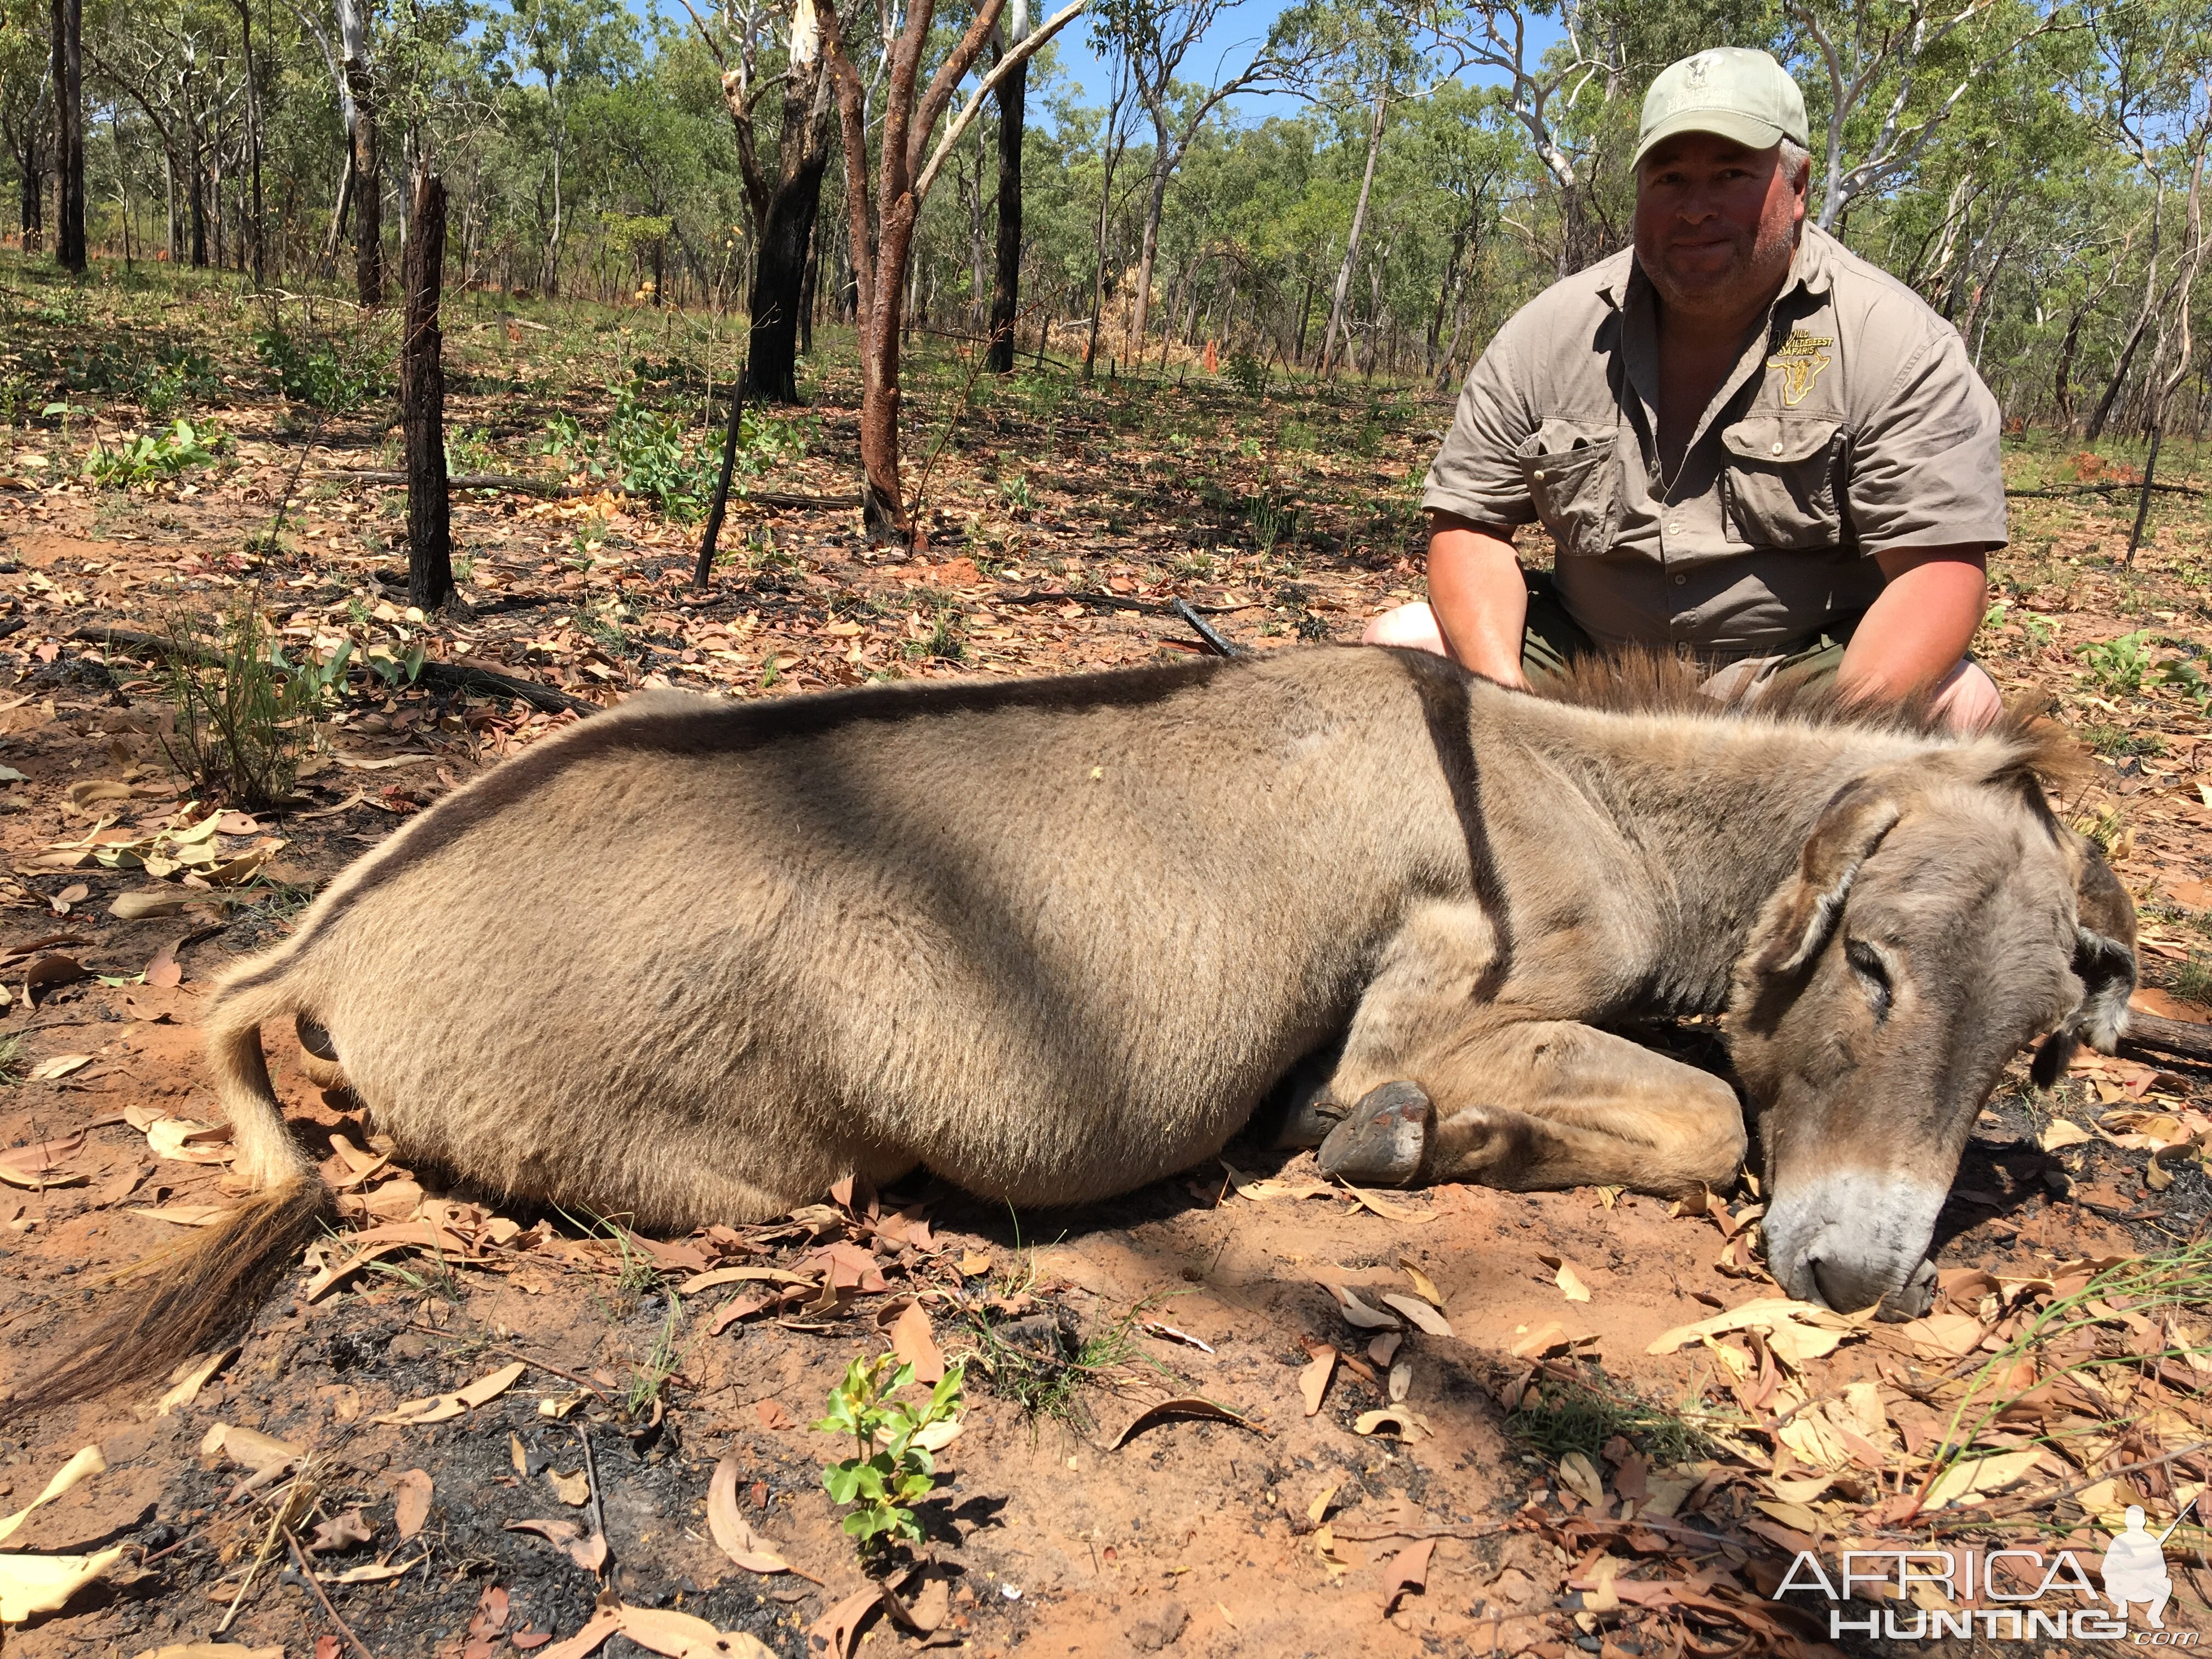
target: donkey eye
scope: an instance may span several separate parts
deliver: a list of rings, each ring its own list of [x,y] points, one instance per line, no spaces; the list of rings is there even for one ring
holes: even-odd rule
[[[1877,1020],[1886,1018],[1891,1008],[1893,991],[1889,963],[1876,948],[1859,939],[1848,940],[1845,949],[1846,960],[1861,981]]]

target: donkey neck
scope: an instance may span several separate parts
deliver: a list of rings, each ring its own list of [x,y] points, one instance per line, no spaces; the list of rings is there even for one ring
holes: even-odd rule
[[[1607,902],[1625,908],[1625,936],[1641,944],[1621,965],[1622,1015],[1659,1017],[1723,1012],[1746,937],[1766,902],[1797,867],[1804,842],[1831,799],[1847,781],[1875,766],[1941,751],[1959,741],[1856,726],[1787,724],[1748,715],[1619,714],[1543,704],[1544,715],[1531,722],[1531,747],[1561,774],[1598,818],[1596,879],[1613,883]]]

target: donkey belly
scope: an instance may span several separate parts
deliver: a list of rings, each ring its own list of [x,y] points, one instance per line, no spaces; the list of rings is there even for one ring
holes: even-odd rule
[[[957,954],[888,961],[864,953],[777,951],[724,933],[711,949],[672,950],[650,963],[579,951],[574,909],[556,938],[512,910],[476,929],[457,917],[437,949],[410,960],[357,962],[319,994],[313,1012],[328,1028],[351,1086],[402,1153],[501,1193],[667,1226],[752,1219],[813,1200],[849,1173],[882,1182],[920,1164],[978,1195],[1026,1205],[1077,1203],[1126,1191],[1209,1157],[1232,1136],[1330,1017],[1220,986],[1202,1012],[1192,998],[1060,985],[1049,1007],[1036,994],[959,971]]]

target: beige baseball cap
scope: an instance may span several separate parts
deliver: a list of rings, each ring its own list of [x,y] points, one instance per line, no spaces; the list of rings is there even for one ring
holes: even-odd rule
[[[1717,134],[1754,149],[1768,149],[1787,137],[1809,149],[1809,130],[1802,90],[1778,62],[1765,52],[1744,48],[1717,46],[1672,64],[1654,80],[1644,98],[1633,167],[1659,142],[1685,131]]]

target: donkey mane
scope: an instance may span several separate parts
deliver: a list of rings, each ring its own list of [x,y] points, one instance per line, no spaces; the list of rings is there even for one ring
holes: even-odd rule
[[[2004,769],[2024,769],[2049,788],[2060,791],[2085,781],[2088,768],[2087,751],[2046,714],[2052,700],[2045,693],[2011,699],[2000,720],[1985,732],[1968,737],[1952,731],[1933,710],[1933,690],[1924,689],[1898,700],[1877,702],[1852,698],[1834,680],[1790,671],[1720,698],[1700,689],[1712,666],[1665,649],[1633,647],[1577,655],[1562,669],[1533,683],[1534,694],[1547,701],[1608,713],[1675,715],[1715,720],[1747,719],[1808,727],[1850,729],[1927,738],[1940,743],[1988,742],[2009,752]]]

